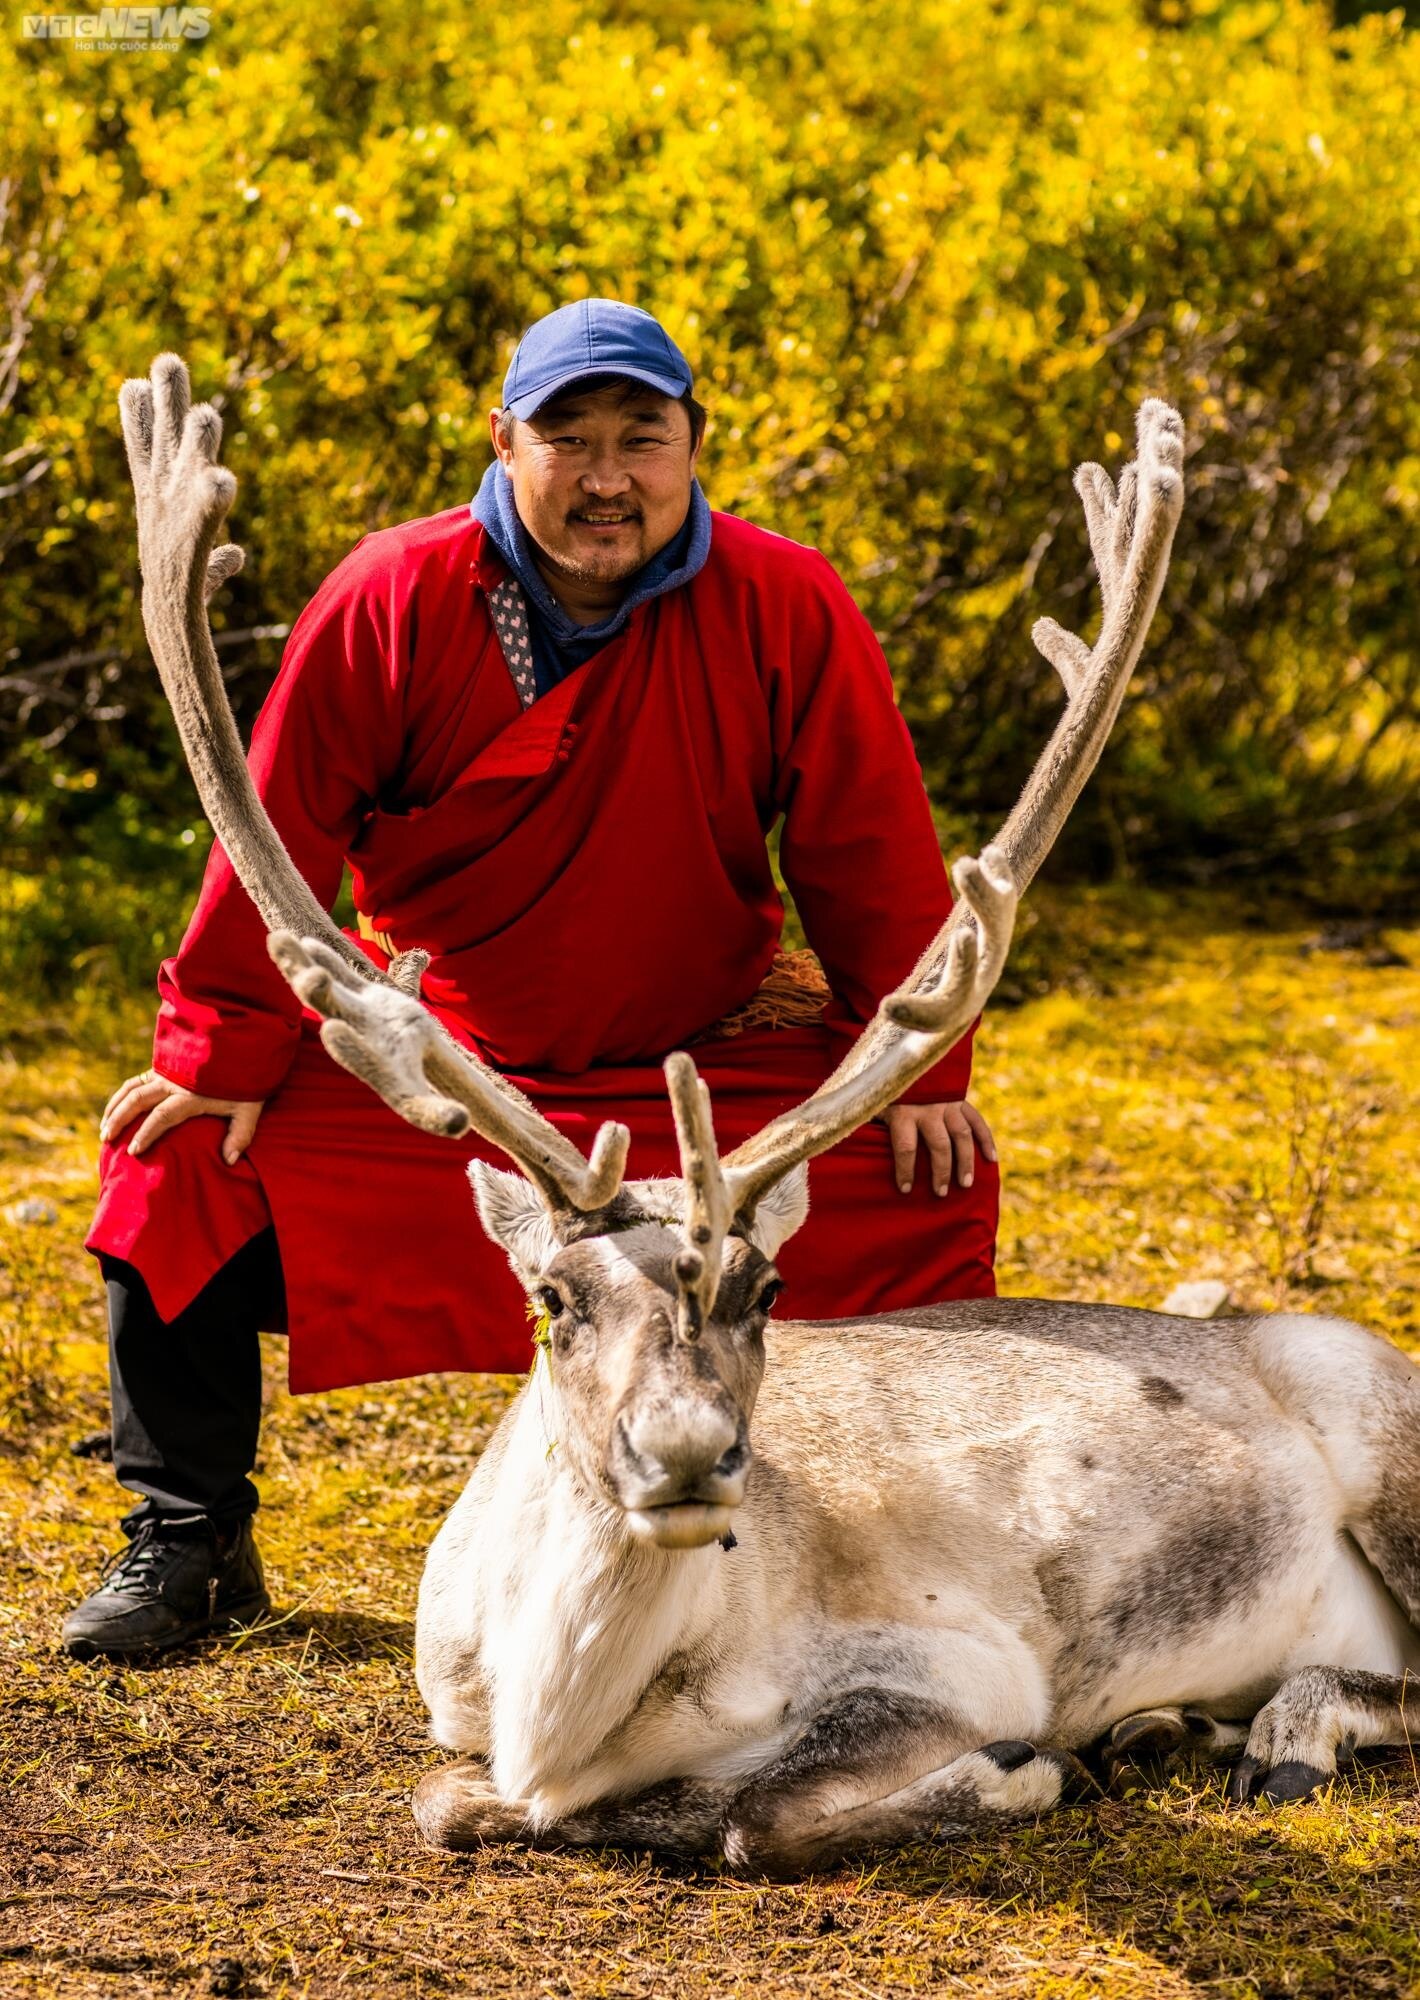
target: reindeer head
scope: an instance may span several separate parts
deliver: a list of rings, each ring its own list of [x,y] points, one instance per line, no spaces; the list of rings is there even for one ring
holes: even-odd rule
[[[1017,899],[1042,863],[1106,742],[1157,604],[1182,503],[1183,428],[1177,413],[1153,398],[1139,408],[1137,456],[1115,486],[1097,464],[1076,471],[1105,612],[1094,647],[1046,618],[1032,628],[1035,644],[1060,673],[1068,704],[996,842],[952,871],[959,902],[900,990],[886,999],[835,1072],[804,1104],[777,1118],[722,1160],[716,1151],[707,1090],[683,1052],[665,1062],[681,1154],[680,1180],[623,1183],[629,1132],[608,1122],[586,1158],[517,1089],[456,1042],[417,999],[425,954],[411,951],[381,975],[327,917],[291,863],[248,776],[204,614],[207,597],[241,565],[241,550],[215,542],[236,482],[216,461],[221,421],[208,405],[191,409],[186,369],[176,355],[160,355],[147,382],[125,383],[120,400],[139,513],[145,625],[206,813],[270,930],[268,949],[300,998],[321,1015],[326,1050],[415,1126],[455,1138],[471,1128],[512,1158],[522,1177],[477,1165],[472,1174],[483,1224],[506,1251],[545,1323],[545,1346],[563,1434],[556,1441],[580,1478],[621,1510],[631,1533],[676,1549],[723,1536],[750,1469],[748,1427],[764,1365],[763,1328],[778,1281],[772,1258],[806,1213],[805,1163],[898,1099],[963,1033],[996,985],[1009,945]]]
[[[684,1181],[628,1181],[607,1212],[592,1218],[556,1214],[527,1179],[475,1161],[469,1170],[483,1229],[504,1249],[538,1319],[540,1392],[549,1435],[574,1477],[620,1512],[631,1534],[667,1549],[691,1548],[724,1537],[745,1491],[752,1458],[749,1427],[764,1368],[766,1322],[782,1283],[772,1259],[807,1213],[807,1172],[802,1167],[778,1184],[747,1231],[731,1230],[719,1248],[720,1270],[712,1310],[694,1330],[688,1325],[678,1267],[686,1252],[678,1227],[686,1206]]]

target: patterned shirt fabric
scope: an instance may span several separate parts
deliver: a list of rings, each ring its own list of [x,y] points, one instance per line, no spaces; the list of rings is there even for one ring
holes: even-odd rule
[[[496,634],[523,708],[530,707],[538,692],[534,673],[532,643],[524,595],[516,579],[511,575],[487,594]]]

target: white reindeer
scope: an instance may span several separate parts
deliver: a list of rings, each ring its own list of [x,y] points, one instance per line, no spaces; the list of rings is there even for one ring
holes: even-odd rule
[[[1034,636],[1065,682],[1067,709],[997,842],[953,871],[960,902],[941,933],[821,1090],[719,1160],[706,1090],[685,1053],[665,1063],[683,1157],[680,1181],[624,1181],[626,1129],[603,1126],[589,1162],[500,1077],[454,1045],[418,1003],[419,953],[382,979],[337,930],[296,875],[251,788],[211,647],[204,600],[242,558],[213,544],[236,484],[216,462],[220,420],[187,404],[186,371],[169,355],[121,395],[138,503],[146,626],[209,817],[272,931],[271,949],[338,1059],[416,1125],[453,1135],[472,1128],[510,1154],[520,1174],[472,1167],[478,1212],[545,1318],[546,1345],[431,1548],[419,1599],[416,1669],[437,1742],[460,1758],[423,1779],[413,1797],[418,1827],[438,1847],[539,1839],[723,1854],[738,1868],[790,1874],[858,1849],[950,1835],[1056,1804],[1087,1744],[1191,1746],[1212,1756],[1243,1748],[1231,1794],[1286,1801],[1321,1785],[1357,1747],[1407,1741],[1406,1675],[1420,1660],[1420,1373],[1386,1342],[1344,1321],[1281,1314],[1199,1324],[1141,1310],[1025,1299],[951,1303],[851,1320],[772,1323],[776,1252],[807,1212],[806,1162],[889,1104],[958,1037],[992,991],[1009,947],[1016,897],[1035,874],[1107,739],[1160,592],[1182,499],[1181,420],[1157,400],[1140,409],[1138,456],[1115,488],[1097,465],[1076,473],[1105,607],[1095,647],[1043,619]]]

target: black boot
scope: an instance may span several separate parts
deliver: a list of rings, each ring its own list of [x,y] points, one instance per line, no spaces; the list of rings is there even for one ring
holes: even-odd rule
[[[249,1518],[243,1518],[223,1532],[205,1515],[174,1517],[140,1511],[122,1522],[130,1544],[108,1565],[102,1584],[66,1616],[61,1635],[65,1649],[81,1660],[101,1655],[123,1656],[170,1649],[238,1623],[250,1623],[271,1608]]]

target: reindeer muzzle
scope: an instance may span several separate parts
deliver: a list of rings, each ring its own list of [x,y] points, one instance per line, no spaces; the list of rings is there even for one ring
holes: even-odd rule
[[[609,1484],[636,1536],[669,1548],[694,1547],[719,1539],[728,1531],[730,1514],[743,1499],[752,1453],[745,1424],[720,1405],[677,1398],[644,1412],[622,1413],[614,1424],[607,1466]]]

